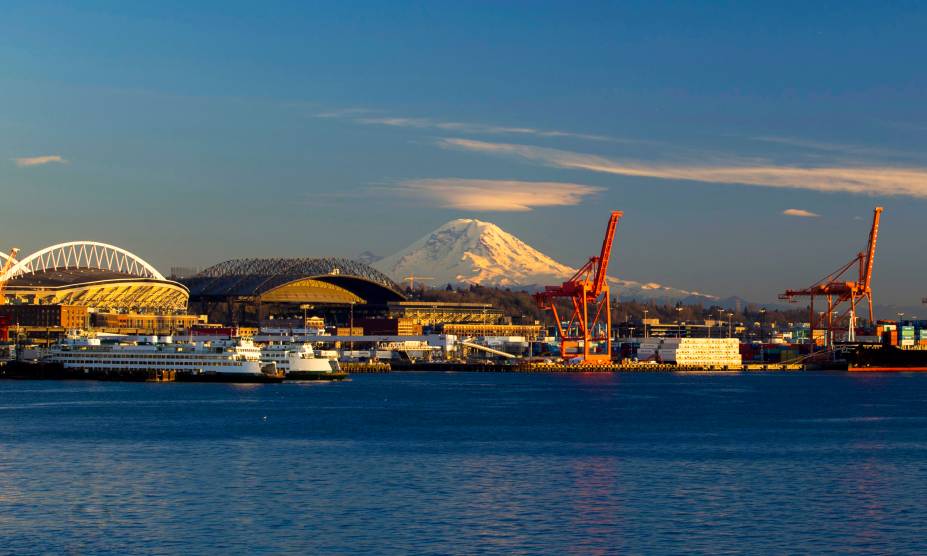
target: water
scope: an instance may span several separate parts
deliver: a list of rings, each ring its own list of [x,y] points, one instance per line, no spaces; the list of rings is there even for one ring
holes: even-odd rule
[[[357,375],[350,383],[265,385],[261,386],[0,381],[0,553],[212,553],[527,553],[911,553],[927,551],[927,375],[755,374],[730,376],[649,374],[555,375],[397,373],[390,375]]]

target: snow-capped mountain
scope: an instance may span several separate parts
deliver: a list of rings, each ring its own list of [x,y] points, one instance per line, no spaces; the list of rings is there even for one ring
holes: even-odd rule
[[[383,258],[378,255],[368,250],[361,253],[353,260],[369,265],[378,261]]]
[[[573,275],[576,270],[555,260],[491,223],[473,219],[458,219],[449,222],[397,253],[374,262],[372,266],[399,282],[409,275],[431,278],[427,282],[437,286],[445,284],[474,284],[518,288],[529,288],[559,283]],[[609,277],[609,282],[618,288],[621,297],[648,299],[658,298],[679,299],[695,296],[712,301],[713,296],[673,288],[654,283],[643,283]]]

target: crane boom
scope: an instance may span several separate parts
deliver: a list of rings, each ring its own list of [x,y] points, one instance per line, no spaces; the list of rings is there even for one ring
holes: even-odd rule
[[[866,270],[863,282],[863,290],[871,290],[871,281],[874,262],[874,258],[878,236],[880,219],[883,207],[875,207],[873,215],[873,219],[869,237],[868,248],[866,256],[866,262],[865,266]]]
[[[0,305],[5,304],[4,290],[8,279],[5,276],[10,269],[16,262],[15,258],[20,249],[13,247],[7,259],[0,270]]]
[[[623,211],[613,211],[607,225],[599,257],[598,258],[596,272],[593,283],[592,294],[597,295],[601,292],[607,276],[607,270],[616,228],[618,221],[623,215]]]

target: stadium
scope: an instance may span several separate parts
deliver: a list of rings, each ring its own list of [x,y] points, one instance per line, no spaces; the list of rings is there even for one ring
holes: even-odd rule
[[[390,302],[405,300],[400,287],[384,274],[363,263],[341,258],[251,258],[230,260],[210,267],[192,277],[181,280],[190,293],[190,311],[208,316],[210,322],[221,322],[227,324],[258,324],[274,317],[299,316],[310,306],[316,314],[321,312],[333,316],[337,322],[346,322],[343,315],[356,308],[360,314],[383,309]]]
[[[110,244],[88,241],[75,241],[50,246],[25,257],[12,260],[6,255],[0,254],[0,267],[8,264],[9,268],[0,278],[0,284],[5,283],[4,297],[7,304],[56,305],[80,306],[96,312],[128,312],[166,314],[184,313],[187,309],[189,293],[184,285],[166,278],[146,261],[128,251]]]

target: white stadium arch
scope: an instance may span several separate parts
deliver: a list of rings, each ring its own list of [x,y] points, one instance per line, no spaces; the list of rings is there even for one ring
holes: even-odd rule
[[[113,245],[91,241],[72,241],[47,247],[19,260],[1,279],[13,279],[23,275],[59,269],[97,269],[120,273],[140,278],[147,278],[159,280],[165,280],[164,276],[146,261],[128,251]]]

